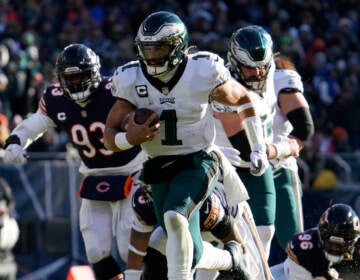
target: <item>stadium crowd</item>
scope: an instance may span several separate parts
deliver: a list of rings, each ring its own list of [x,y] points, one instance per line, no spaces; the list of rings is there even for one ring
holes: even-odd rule
[[[57,1],[47,0],[43,1],[31,0],[24,1],[8,0],[0,0],[0,127],[5,126],[0,135],[6,135],[6,127],[11,129],[30,113],[34,112],[45,87],[56,79],[53,71],[56,57],[63,48],[70,43],[79,42],[90,47],[100,55],[103,75],[112,75],[115,66],[136,58],[133,41],[140,20],[150,13],[157,10],[166,10],[174,12],[183,18],[189,29],[190,45],[195,45],[200,49],[216,52],[226,59],[226,48],[230,35],[236,28],[252,24],[263,26],[272,35],[275,45],[275,50],[292,58],[303,79],[306,97],[310,105],[315,125],[316,133],[308,148],[312,151],[343,152],[352,152],[360,150],[360,112],[358,108],[360,103],[359,86],[360,57],[359,52],[359,7],[354,0],[332,1],[259,1],[255,0],[229,1],[214,0],[208,1],[137,1],[93,1],[77,0]],[[66,137],[57,131],[50,131],[36,144],[32,145],[29,151],[63,151],[67,141]],[[303,156],[311,165],[312,159],[304,152]]]

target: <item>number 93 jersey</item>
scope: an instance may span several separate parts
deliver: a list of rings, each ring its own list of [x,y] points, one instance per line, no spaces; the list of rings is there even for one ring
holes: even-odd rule
[[[130,62],[122,66],[118,67],[113,76],[112,93],[115,97],[127,100],[138,108],[142,107],[146,107],[155,111],[160,119],[160,133],[151,141],[142,143],[142,148],[151,156],[186,154],[208,148],[213,143],[215,136],[215,127],[211,109],[209,105],[209,96],[213,89],[230,79],[230,73],[224,65],[223,59],[215,54],[208,52],[199,52],[186,56],[169,82],[164,83],[159,80],[148,75],[145,69],[143,69],[139,61]]]

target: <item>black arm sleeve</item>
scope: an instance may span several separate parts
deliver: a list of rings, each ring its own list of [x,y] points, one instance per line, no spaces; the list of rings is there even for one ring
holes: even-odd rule
[[[5,150],[10,144],[14,144],[21,145],[20,138],[16,135],[11,135],[6,139],[4,147]]]
[[[293,129],[290,134],[291,135],[301,140],[302,141],[306,141],[310,139],[313,135],[314,133],[314,125],[312,117],[309,108],[299,108],[289,112],[287,115],[288,120],[289,120],[293,127]]]

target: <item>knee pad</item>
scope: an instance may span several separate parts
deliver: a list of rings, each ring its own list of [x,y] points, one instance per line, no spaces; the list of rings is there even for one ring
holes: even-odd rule
[[[156,250],[150,247],[147,250],[147,254],[144,259],[144,268],[141,280],[167,280],[167,263],[166,256],[162,254]]]
[[[112,278],[121,274],[121,271],[118,264],[112,256],[109,256],[105,258],[99,261],[100,262],[93,263],[93,269],[97,280],[105,280],[112,279]]]
[[[164,215],[164,221],[166,228],[166,230],[177,231],[179,228],[184,227],[188,228],[188,222],[186,218],[182,215],[178,213],[175,211],[167,211]]]

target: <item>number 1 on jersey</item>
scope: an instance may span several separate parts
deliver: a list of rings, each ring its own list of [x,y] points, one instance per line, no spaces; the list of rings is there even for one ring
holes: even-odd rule
[[[172,146],[177,145],[182,145],[182,140],[178,140],[177,137],[177,121],[176,110],[163,110],[160,116],[160,120],[163,120],[165,123],[165,139],[161,139],[162,145],[168,145]]]

